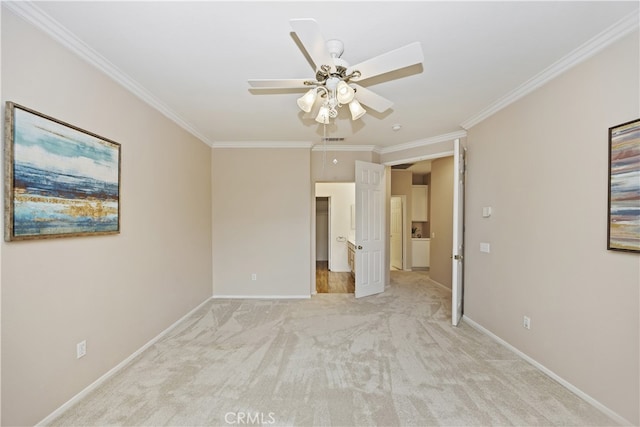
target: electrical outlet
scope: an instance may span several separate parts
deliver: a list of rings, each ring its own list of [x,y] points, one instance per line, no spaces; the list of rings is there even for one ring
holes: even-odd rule
[[[252,273],[251,275],[251,279],[252,281],[256,281],[257,279],[257,275],[256,273]]]
[[[77,357],[78,359],[86,355],[87,348],[86,345],[86,340],[84,340],[77,344],[77,349],[76,347],[77,353]]]
[[[531,320],[528,316],[524,316],[523,319],[523,327],[526,329],[530,330],[531,326]]]

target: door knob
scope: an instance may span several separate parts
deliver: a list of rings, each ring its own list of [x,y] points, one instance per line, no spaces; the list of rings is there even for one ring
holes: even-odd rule
[[[357,248],[359,250],[363,249],[362,248],[362,246],[358,245]]]

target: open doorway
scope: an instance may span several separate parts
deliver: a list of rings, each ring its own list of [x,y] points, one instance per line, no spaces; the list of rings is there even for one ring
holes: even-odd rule
[[[354,281],[354,298],[361,298],[384,292],[385,286],[388,281],[388,242],[387,227],[388,221],[385,203],[387,196],[386,186],[388,182],[385,165],[355,160],[355,182],[345,183],[331,182],[327,183],[315,182],[315,197],[330,197],[329,222],[329,272],[338,272],[338,265],[344,265],[344,269],[339,272],[349,272]],[[315,274],[311,282],[317,281],[319,275]],[[318,293],[317,283],[311,292]]]
[[[403,231],[406,258],[405,271],[426,272],[431,280],[451,290],[451,265],[453,218],[453,156],[448,152],[433,158],[416,160],[391,166],[391,187],[393,196],[403,196],[407,198],[406,220],[409,224]],[[393,225],[390,221],[389,226],[392,231]]]
[[[430,255],[429,250],[431,225],[429,196],[430,192],[431,160],[425,160],[391,166],[391,187],[393,196],[391,200],[389,229],[390,227],[391,244],[396,246],[390,248],[391,271],[397,270],[412,271],[428,271],[430,264]],[[399,255],[401,248],[403,256],[402,265],[398,256],[394,257],[394,253]],[[396,215],[402,213],[402,223]],[[401,199],[404,203],[401,207],[400,203]]]
[[[391,184],[392,194],[411,194],[409,201],[412,227],[410,254],[412,269],[418,270],[419,258],[425,258],[422,254],[427,253],[427,266],[421,268],[428,270],[428,279],[452,292],[452,324],[457,325],[463,313],[463,283],[464,225],[463,213],[465,161],[463,142],[457,139],[452,142],[452,151],[419,158],[394,161],[390,166],[392,173]],[[425,159],[430,161],[430,174],[426,177],[417,181],[411,172],[415,165],[425,164]],[[426,212],[417,212],[415,203],[416,195],[419,200],[426,198]],[[418,247],[420,240],[428,241],[426,252]],[[404,185],[404,189],[399,192],[398,185]]]
[[[355,293],[355,279],[348,262],[348,242],[353,240],[356,231],[352,227],[352,221],[351,208],[355,202],[355,183],[316,183],[315,197],[316,203],[316,289],[316,293]]]

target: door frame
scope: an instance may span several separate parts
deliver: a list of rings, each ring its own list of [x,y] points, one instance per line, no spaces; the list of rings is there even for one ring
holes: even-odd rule
[[[466,146],[457,138],[454,143],[453,212],[453,220],[452,269],[452,326],[458,326],[463,314],[464,276],[464,202],[466,167]]]
[[[453,157],[455,153],[453,148],[455,139],[463,139],[460,137],[457,138],[451,138],[451,148],[448,150],[426,155],[410,157],[405,157],[381,163],[390,168],[390,167],[396,165],[410,163],[416,163],[422,161],[429,160],[433,160],[446,157]],[[388,261],[390,265],[390,258]],[[387,225],[389,228],[389,223]],[[389,205],[390,207],[390,200]]]

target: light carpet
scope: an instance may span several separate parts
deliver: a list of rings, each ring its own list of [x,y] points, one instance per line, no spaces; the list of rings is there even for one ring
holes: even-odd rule
[[[352,294],[325,294],[313,296],[310,300],[212,300],[76,405],[52,422],[56,426],[226,426],[230,425],[347,426],[491,426],[504,425],[527,426],[594,426],[616,425],[613,420],[490,338],[463,323],[457,328],[450,325],[450,292],[428,279],[428,272],[393,271],[391,284],[383,294],[356,300]]]

